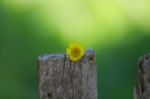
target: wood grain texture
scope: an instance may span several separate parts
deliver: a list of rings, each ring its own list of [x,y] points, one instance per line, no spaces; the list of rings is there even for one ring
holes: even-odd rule
[[[136,86],[134,90],[134,99],[150,99],[150,54],[149,54],[145,55],[146,56],[140,58],[137,65],[138,66],[137,69],[137,82]]]
[[[70,61],[70,60],[66,54],[49,54],[43,55],[38,58],[39,74],[39,87],[40,99],[97,99],[97,90],[96,71],[96,55],[94,50],[90,49],[89,49],[87,50],[86,50],[85,54],[82,59],[76,62],[74,62]]]

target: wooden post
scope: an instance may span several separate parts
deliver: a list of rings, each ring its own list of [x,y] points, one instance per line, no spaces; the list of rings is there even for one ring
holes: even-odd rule
[[[150,99],[150,54],[146,55],[145,56],[140,58],[137,65],[138,66],[137,71],[137,82],[136,86],[134,90],[134,99]]]
[[[85,54],[82,59],[76,62],[74,62],[70,61],[70,60],[66,54],[49,54],[43,55],[38,58],[39,72],[39,83],[40,99],[97,99],[97,95],[96,72],[96,64],[95,66],[96,60],[96,55],[94,51],[95,50],[90,49],[88,50],[86,50]]]

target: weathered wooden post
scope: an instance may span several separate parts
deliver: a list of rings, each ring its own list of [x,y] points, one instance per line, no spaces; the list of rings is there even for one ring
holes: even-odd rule
[[[137,65],[138,66],[137,71],[137,82],[136,86],[134,90],[134,99],[150,99],[150,54],[146,55],[145,56],[140,58]]]
[[[76,62],[72,62],[67,56],[66,54],[49,54],[43,55],[38,58],[39,74],[39,83],[40,99],[97,99],[97,94],[96,67],[96,53],[91,49],[85,51],[85,54],[82,59]]]

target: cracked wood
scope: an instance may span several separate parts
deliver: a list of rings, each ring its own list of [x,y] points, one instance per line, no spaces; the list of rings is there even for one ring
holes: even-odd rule
[[[49,54],[43,55],[38,58],[39,74],[39,87],[40,99],[97,99],[97,90],[96,71],[96,55],[94,50],[90,49],[86,50],[85,54],[82,59],[76,62],[72,62],[66,55],[67,54]]]
[[[137,83],[134,90],[134,99],[150,99],[150,54],[148,54],[144,56],[139,59],[137,66],[138,66],[137,69],[137,80],[136,84]]]

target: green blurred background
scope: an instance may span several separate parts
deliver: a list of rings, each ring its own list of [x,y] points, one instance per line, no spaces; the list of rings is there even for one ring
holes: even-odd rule
[[[67,46],[72,42],[80,42],[84,47],[89,48],[95,48],[97,55],[97,65],[98,89],[99,99],[133,99],[133,87],[135,83],[136,75],[136,64],[139,57],[145,54],[150,52],[150,1],[148,0],[79,0],[11,0],[0,0],[0,99],[39,99],[38,88],[37,65],[37,57],[44,53],[56,53],[65,52]]]

